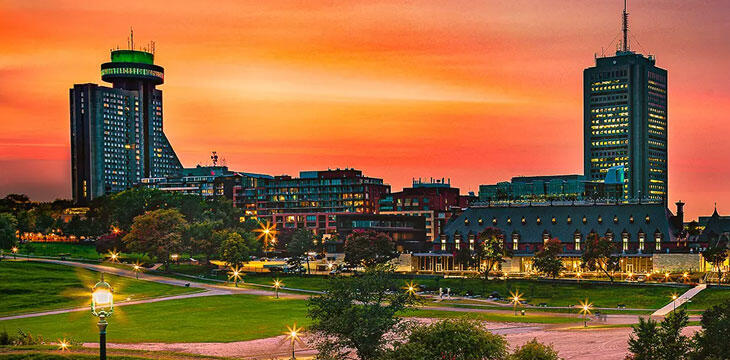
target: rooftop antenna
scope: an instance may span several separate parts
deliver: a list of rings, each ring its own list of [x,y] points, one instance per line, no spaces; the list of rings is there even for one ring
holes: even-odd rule
[[[628,19],[627,4],[627,0],[624,0],[624,8],[622,16],[623,22],[622,30],[623,34],[623,49],[621,49],[625,52],[628,52],[630,48],[629,46],[628,39]]]
[[[217,166],[218,158],[219,158],[216,151],[213,151],[210,158],[211,158],[213,166]]]
[[[133,29],[134,28],[130,27],[130,49],[133,50],[134,50],[134,42],[133,33]]]

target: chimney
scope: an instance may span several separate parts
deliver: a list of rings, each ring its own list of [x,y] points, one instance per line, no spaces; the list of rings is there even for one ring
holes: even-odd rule
[[[682,229],[684,225],[684,213],[683,208],[685,204],[680,199],[679,201],[675,203],[677,208],[676,211],[675,219],[675,223],[678,228]]]

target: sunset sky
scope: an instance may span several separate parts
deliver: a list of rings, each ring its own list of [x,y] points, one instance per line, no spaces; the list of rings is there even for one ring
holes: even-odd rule
[[[165,68],[164,101],[164,130],[185,167],[209,163],[210,151],[217,151],[234,171],[297,175],[299,171],[354,166],[370,176],[384,178],[397,192],[415,177],[446,177],[465,191],[478,191],[478,185],[506,180],[513,176],[582,173],[582,69],[594,65],[594,53],[615,51],[623,2],[619,0],[343,1],[229,1],[60,1],[0,0],[0,196],[13,192],[28,193],[35,201],[70,197],[69,89],[75,83],[101,83],[99,65],[109,60],[109,48],[126,46],[130,26],[134,27],[136,44],[156,41],[156,63]],[[629,5],[633,49],[657,56],[657,65],[669,70],[669,201],[684,200],[688,216],[710,215],[715,201],[721,214],[730,212],[730,56],[730,5],[724,0],[686,1],[632,0]]]

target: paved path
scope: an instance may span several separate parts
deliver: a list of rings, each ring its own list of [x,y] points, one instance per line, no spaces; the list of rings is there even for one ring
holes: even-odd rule
[[[680,306],[689,300],[700,292],[706,288],[707,284],[699,284],[693,288],[692,288],[668,304],[654,312],[651,316],[664,316],[673,311]]]

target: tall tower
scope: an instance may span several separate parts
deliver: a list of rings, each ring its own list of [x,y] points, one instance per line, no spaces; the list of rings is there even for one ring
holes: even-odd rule
[[[595,66],[584,70],[584,173],[587,180],[602,181],[610,168],[620,166],[624,168],[624,199],[666,200],[668,186],[667,145],[667,71],[656,66],[656,59],[651,55],[645,56],[631,50],[629,45],[628,16],[625,5],[622,18],[623,42],[614,56],[597,57]]]
[[[164,68],[154,64],[153,52],[134,50],[132,44],[129,49],[111,51],[111,61],[101,65],[102,80],[112,84],[112,88],[91,84],[76,84],[70,91],[72,186],[74,201],[83,205],[96,197],[124,190],[140,182],[140,178],[172,175],[182,166],[163,131],[162,120],[162,92],[155,87],[164,82]]]

